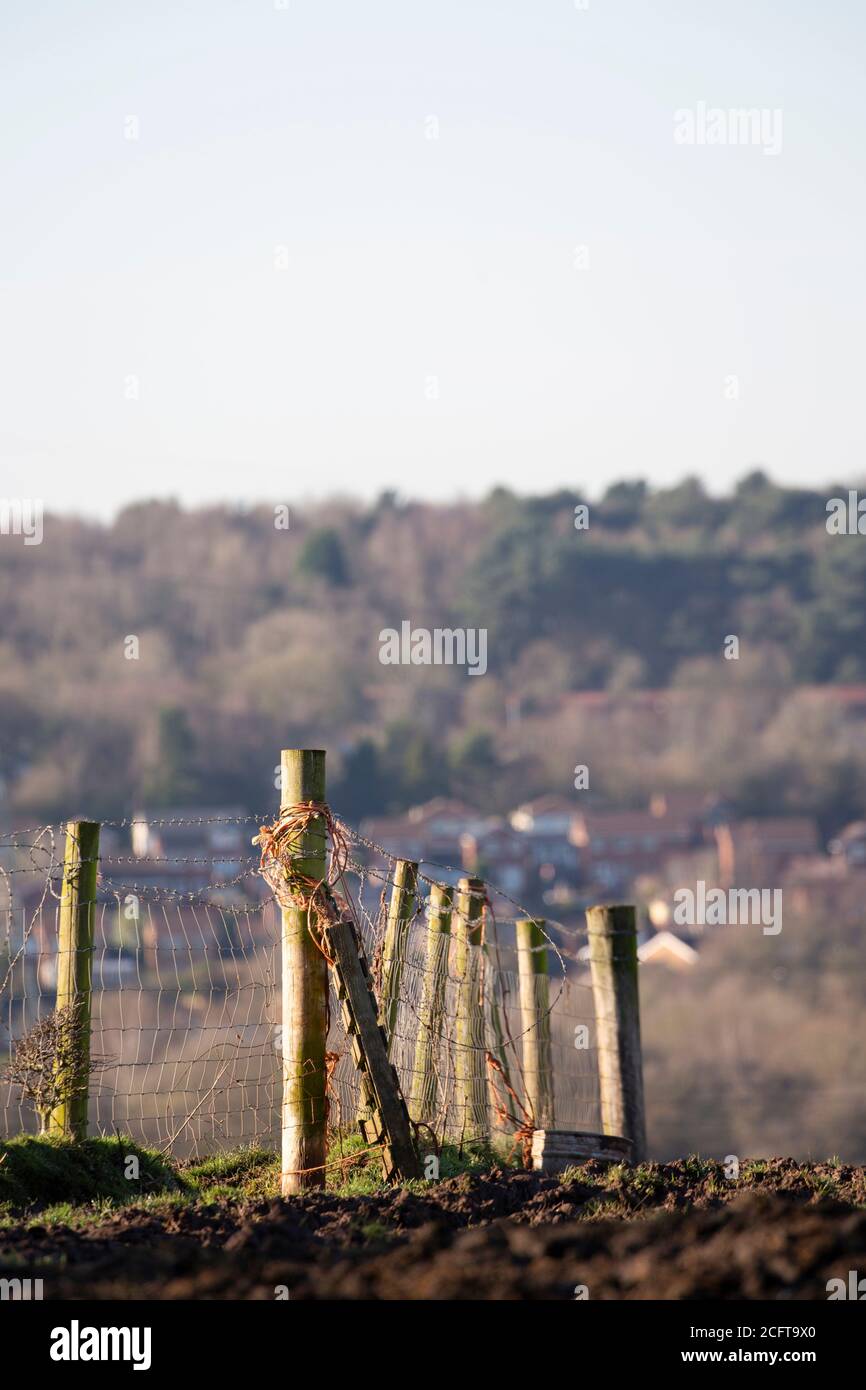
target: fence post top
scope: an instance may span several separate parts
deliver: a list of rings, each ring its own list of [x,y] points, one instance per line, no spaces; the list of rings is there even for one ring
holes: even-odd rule
[[[451,901],[454,891],[452,885],[436,882],[430,885],[430,896],[440,901]]]

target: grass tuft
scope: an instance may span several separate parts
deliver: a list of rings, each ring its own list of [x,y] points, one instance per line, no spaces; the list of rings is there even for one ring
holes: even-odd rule
[[[141,1147],[131,1140],[119,1137],[90,1138],[79,1142],[51,1136],[20,1136],[0,1143],[0,1206],[6,1208],[53,1207],[60,1203],[74,1205],[98,1203],[126,1204],[147,1194],[179,1190],[181,1183],[172,1165],[157,1152]],[[128,1162],[129,1158],[137,1159],[137,1166]]]
[[[202,1160],[191,1160],[179,1167],[179,1175],[185,1187],[199,1196],[214,1200],[224,1197],[254,1199],[278,1196],[280,1165],[278,1155],[272,1150],[251,1146],[210,1156]]]
[[[418,1193],[427,1191],[433,1182],[468,1174],[479,1174],[495,1168],[519,1168],[519,1156],[510,1154],[508,1145],[503,1147],[488,1143],[457,1144],[445,1141],[437,1155],[430,1144],[430,1153],[425,1153],[422,1142],[420,1156],[423,1178],[403,1184],[408,1189]],[[329,1167],[327,1179],[327,1189],[340,1196],[370,1195],[388,1188],[383,1178],[380,1153],[375,1149],[364,1152],[366,1144],[358,1133],[332,1139],[328,1152],[328,1163],[335,1165],[345,1156],[346,1165]],[[435,1166],[428,1161],[434,1158],[438,1161]]]

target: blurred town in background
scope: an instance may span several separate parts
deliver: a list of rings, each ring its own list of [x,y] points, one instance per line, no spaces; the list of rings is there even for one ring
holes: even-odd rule
[[[282,746],[327,748],[330,804],[375,847],[425,861],[432,876],[479,873],[531,912],[573,931],[590,902],[636,901],[641,924],[643,1028],[653,1152],[774,1153],[866,1160],[862,1031],[866,849],[866,566],[861,536],[830,533],[826,492],[781,488],[753,472],[727,497],[710,497],[694,478],[666,490],[623,481],[590,505],[580,491],[523,499],[500,488],[482,502],[432,506],[386,494],[371,506],[342,500],[303,509],[269,507],[186,510],[167,502],[128,506],[108,525],[46,514],[42,545],[3,544],[0,562],[0,825],[9,832],[82,815],[104,822],[102,846],[116,882],[179,895],[209,886],[223,924],[264,890],[251,865],[256,822],[277,810],[276,769]],[[453,666],[384,666],[379,659],[381,630],[412,624],[485,629],[489,669],[480,677]],[[696,886],[781,890],[784,924],[774,937],[754,925],[707,927],[675,921],[674,894]],[[15,908],[27,909],[41,874],[16,875]],[[7,850],[0,868],[26,868],[20,852]],[[585,969],[579,951],[565,961],[575,975]],[[118,915],[118,973],[126,949]]]

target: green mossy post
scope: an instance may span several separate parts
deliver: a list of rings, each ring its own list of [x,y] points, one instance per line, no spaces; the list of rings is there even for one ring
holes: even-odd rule
[[[90,1037],[92,986],[92,964],[100,827],[98,823],[72,820],[67,826],[59,918],[56,1005],[57,1009],[73,1009],[75,1046],[64,1076],[59,1079],[64,1098],[52,1112],[49,1123],[49,1133],[77,1140],[87,1138],[90,1062]]]
[[[527,1106],[537,1129],[554,1129],[553,1082],[549,1003],[548,958],[543,919],[518,919],[515,924],[518,961],[522,1054]]]
[[[449,885],[433,884],[430,891],[425,954],[425,966],[413,1071],[410,1112],[416,1122],[433,1123],[438,1102],[438,1088],[436,1068],[443,1017],[452,913],[453,891]]]
[[[646,1143],[639,1002],[636,912],[634,906],[593,906],[586,911],[596,1024],[602,1124],[603,1132],[632,1140],[632,1160],[638,1164],[646,1159]]]
[[[401,979],[406,954],[409,926],[415,912],[418,871],[418,862],[400,860],[396,863],[383,947],[381,999],[379,1021],[385,1032],[389,1056],[398,1015]]]
[[[457,1011],[455,1035],[455,1099],[459,1114],[458,1133],[461,1140],[487,1139],[489,1130],[488,1121],[482,979],[483,913],[486,887],[481,879],[466,877],[459,880],[455,932],[456,939]]]
[[[325,1058],[328,1016],[328,965],[308,928],[308,911],[295,907],[282,908],[282,1063],[283,1069],[281,1194],[291,1195],[324,1186],[326,1154],[326,1069]],[[326,788],[324,750],[283,750],[281,757],[281,807],[283,811],[303,803],[325,804]],[[324,818],[314,817],[294,848],[293,869],[317,881],[324,880],[327,868],[327,834]]]

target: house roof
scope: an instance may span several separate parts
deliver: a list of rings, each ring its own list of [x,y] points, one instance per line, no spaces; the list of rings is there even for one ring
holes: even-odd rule
[[[481,849],[502,851],[522,856],[530,851],[525,837],[508,825],[493,823],[473,832],[464,832],[461,838],[461,843]]]
[[[558,814],[571,815],[575,814],[575,807],[573,801],[563,795],[553,793],[543,795],[520,804],[513,814],[523,813],[533,816],[548,814]]]
[[[650,798],[649,809],[652,815],[657,818],[684,817],[701,817],[711,810],[719,801],[719,794],[684,790],[675,790],[671,791],[655,791]]]
[[[686,965],[692,965],[698,960],[698,953],[693,947],[671,932],[664,930],[656,932],[638,947],[638,958],[643,963],[653,961],[667,955]]]
[[[754,845],[783,848],[792,844],[802,845],[804,849],[818,848],[819,842],[818,828],[815,820],[809,817],[793,817],[757,818],[730,822],[724,827],[735,841],[746,841]]]
[[[482,813],[470,807],[461,801],[440,796],[412,808],[407,812],[407,819],[414,826],[420,826],[436,818],[444,817],[469,823],[477,823],[485,819]]]
[[[676,838],[688,839],[692,833],[692,825],[687,818],[674,816],[658,817],[645,810],[580,813],[575,819],[571,837],[576,844],[583,845],[591,844],[594,839],[606,839],[619,836],[650,837],[661,840]]]
[[[511,812],[509,819],[513,829],[523,835],[538,833],[539,823],[549,818],[563,821],[570,825],[577,813],[574,803],[566,797],[556,794],[551,794],[523,803]]]
[[[411,826],[406,816],[383,816],[381,817],[368,817],[361,820],[359,828],[361,834],[386,850],[393,849],[395,845],[406,841],[407,837],[411,839],[418,839],[419,828]]]

